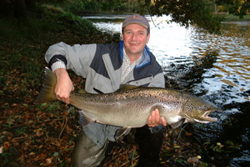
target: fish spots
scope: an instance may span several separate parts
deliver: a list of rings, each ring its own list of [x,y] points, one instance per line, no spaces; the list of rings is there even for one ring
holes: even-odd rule
[[[144,94],[144,97],[149,98],[153,96],[150,94]]]
[[[162,103],[164,101],[162,99],[158,99],[158,103]]]

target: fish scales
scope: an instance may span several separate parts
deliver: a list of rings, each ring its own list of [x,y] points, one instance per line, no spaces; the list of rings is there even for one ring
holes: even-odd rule
[[[158,108],[161,116],[168,118],[174,117],[179,114],[179,116],[184,106],[187,101],[188,97],[192,98],[187,95],[184,96],[183,93],[172,90],[163,89],[159,88],[137,88],[135,89],[122,91],[118,91],[118,93],[113,93],[102,95],[88,95],[87,94],[88,98],[75,93],[71,97],[70,103],[76,107],[83,110],[85,114],[89,117],[93,118],[94,117],[97,122],[118,126],[122,125],[125,127],[141,127],[147,123],[147,119],[151,114],[154,109]],[[171,125],[172,119],[166,119]],[[131,118],[136,118],[138,117],[142,118],[135,121],[135,120]],[[127,117],[129,119],[123,119]]]

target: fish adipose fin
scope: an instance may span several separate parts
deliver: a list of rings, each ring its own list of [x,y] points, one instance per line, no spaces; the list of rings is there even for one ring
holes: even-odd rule
[[[41,91],[35,101],[34,104],[39,104],[49,102],[49,101],[53,101],[57,99],[54,93],[54,91],[56,83],[57,82],[55,73],[50,70],[50,69],[46,67],[44,73],[45,71],[45,75],[43,83],[43,87]]]
[[[89,124],[93,122],[94,122],[96,121],[86,115],[83,110],[78,111],[79,113],[79,121],[81,126],[84,127],[85,127]]]

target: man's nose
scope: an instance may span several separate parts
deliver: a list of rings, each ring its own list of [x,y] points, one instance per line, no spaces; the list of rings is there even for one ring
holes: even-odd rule
[[[133,34],[132,37],[133,40],[136,40],[137,39],[137,35],[135,34]]]

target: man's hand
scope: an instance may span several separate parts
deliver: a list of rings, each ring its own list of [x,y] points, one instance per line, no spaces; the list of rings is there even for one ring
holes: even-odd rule
[[[152,113],[150,117],[149,116],[147,125],[150,127],[154,127],[159,125],[160,124],[164,125],[162,126],[167,126],[167,122],[165,118],[163,117],[160,118],[159,110],[157,109],[155,109]]]
[[[59,68],[54,71],[57,77],[57,84],[56,84],[54,92],[58,100],[62,101],[68,104],[70,103],[69,96],[70,96],[70,92],[74,90],[74,87],[72,82],[69,76],[67,70],[63,68]]]

